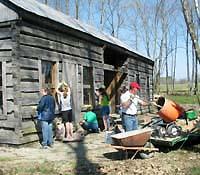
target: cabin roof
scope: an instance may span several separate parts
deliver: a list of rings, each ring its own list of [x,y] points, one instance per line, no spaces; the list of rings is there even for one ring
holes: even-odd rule
[[[125,49],[128,51],[132,52],[143,57],[151,60],[152,59],[138,52],[123,42],[116,38],[104,33],[104,32],[99,31],[94,27],[90,25],[84,23],[69,16],[50,7],[35,0],[7,0],[7,1],[24,10],[32,13],[42,17],[50,19],[58,23],[60,23],[66,26],[74,29],[81,32],[91,35],[91,36],[107,42]]]

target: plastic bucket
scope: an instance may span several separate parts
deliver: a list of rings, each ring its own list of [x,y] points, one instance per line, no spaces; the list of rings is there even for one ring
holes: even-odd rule
[[[113,131],[106,131],[105,134],[105,143],[108,144],[112,144],[113,142],[112,137],[111,139],[111,135],[115,134],[115,132]]]
[[[174,121],[178,118],[183,115],[184,111],[184,109],[180,106],[174,102],[170,100],[167,100],[162,97],[162,102],[163,100],[164,99],[164,104],[160,110],[158,111],[158,115],[166,122],[170,122]]]
[[[195,111],[193,110],[188,110],[186,113],[186,115],[189,120],[193,120],[197,118],[197,115]]]

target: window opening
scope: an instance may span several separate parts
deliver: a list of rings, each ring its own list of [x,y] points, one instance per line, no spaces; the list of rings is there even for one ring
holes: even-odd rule
[[[92,69],[91,67],[87,67],[83,66],[83,104],[86,105],[90,105],[88,104],[92,105],[93,91],[92,86],[93,88],[92,84],[93,80],[91,74],[92,76]]]
[[[56,67],[56,62],[46,61],[42,61],[42,79],[41,77],[42,83],[42,88],[49,87],[47,88],[51,88],[53,94],[55,93],[56,83],[56,72],[57,74]]]

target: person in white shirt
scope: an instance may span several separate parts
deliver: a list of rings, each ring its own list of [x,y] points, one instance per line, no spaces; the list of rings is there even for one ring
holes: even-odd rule
[[[71,97],[71,91],[69,87],[66,83],[63,83],[57,88],[57,92],[60,96],[60,102],[62,117],[62,122],[64,123],[65,129],[65,133],[66,141],[70,141],[73,140],[73,133],[72,114]]]
[[[129,131],[138,129],[138,120],[136,114],[137,116],[137,108],[138,104],[145,105],[147,105],[147,103],[140,99],[138,95],[137,96],[137,92],[140,88],[140,85],[136,82],[132,82],[131,81],[129,90],[122,94],[120,98],[121,102],[122,112],[122,124],[125,128],[124,127],[125,131]]]

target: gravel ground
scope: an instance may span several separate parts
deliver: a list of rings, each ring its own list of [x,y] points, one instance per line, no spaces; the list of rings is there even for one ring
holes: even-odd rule
[[[181,175],[188,175],[191,168],[200,166],[200,155],[199,153],[200,149],[199,145],[189,147],[182,149],[175,150],[163,149],[166,152],[157,152],[152,159],[142,159],[136,156],[133,160],[129,159],[125,159],[124,154],[114,149],[109,145],[104,143],[104,133],[102,132],[98,134],[89,134],[80,142],[65,143],[56,141],[53,148],[45,149],[40,149],[40,145],[36,144],[30,147],[20,148],[0,147],[0,175],[15,174],[21,175],[36,174],[57,174],[61,175],[68,174],[82,174],[84,175],[89,174],[93,175],[96,174],[101,175],[106,174],[125,175],[129,174],[144,175],[151,175],[155,174],[160,175],[170,175],[174,174]]]
[[[45,149],[41,149],[39,143],[29,146],[21,148],[5,147],[0,147],[0,175],[39,175],[43,174],[54,175],[126,175],[185,175],[193,174],[191,172],[195,170],[196,174],[200,174],[200,151],[200,144],[190,144],[180,149],[161,148],[160,151],[155,153],[154,157],[147,159],[141,159],[138,155],[132,160],[130,159],[131,155],[128,159],[125,159],[124,153],[117,151],[108,144],[105,143],[105,135],[104,131],[99,133],[91,134],[86,135],[81,142],[67,142],[55,141],[54,148]]]

